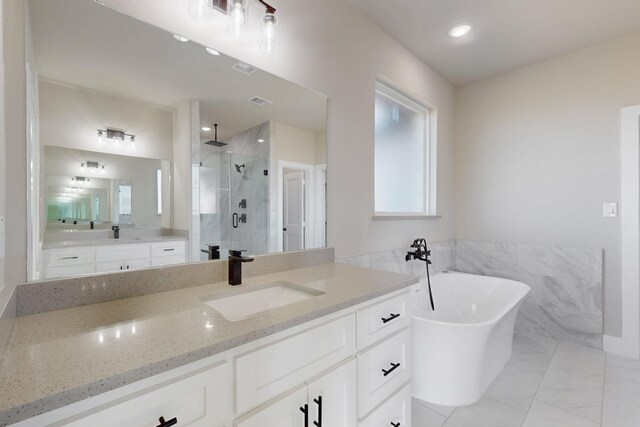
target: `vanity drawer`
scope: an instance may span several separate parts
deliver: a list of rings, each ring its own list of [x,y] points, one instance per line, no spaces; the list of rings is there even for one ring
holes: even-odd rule
[[[93,263],[95,259],[95,253],[92,247],[76,247],[74,248],[43,250],[44,262],[44,267],[54,267],[73,266]]]
[[[168,257],[181,255],[185,254],[185,241],[168,241],[170,242],[151,243],[151,257]]]
[[[367,351],[357,356],[358,364],[358,416],[362,417],[382,402],[411,378],[410,357],[410,329],[405,330],[391,337]]]
[[[401,294],[386,300],[364,308],[357,311],[357,339],[358,349],[363,349],[387,336],[392,334],[410,325],[409,300],[409,292],[405,292]]]
[[[43,270],[44,279],[51,279],[67,277],[78,276],[82,275],[95,273],[95,266],[92,262],[91,264],[85,264],[64,266],[50,267],[45,267]]]
[[[355,351],[355,314],[350,314],[281,340],[235,358],[236,386],[236,405],[238,413],[242,413],[300,384],[352,355]]]
[[[114,244],[96,248],[96,261],[99,262],[130,260],[135,259],[149,258],[149,244]]]
[[[93,409],[90,414],[83,413],[54,425],[73,427],[147,427],[158,426],[160,417],[164,417],[166,421],[177,418],[177,426],[206,427],[221,427],[225,426],[232,408],[231,401],[231,368],[229,363],[223,362],[210,368],[197,371],[187,376],[183,376],[173,380]]]
[[[411,385],[409,384],[399,391],[390,399],[384,403],[367,417],[365,420],[359,423],[359,427],[387,427],[396,425],[403,427],[411,427]]]

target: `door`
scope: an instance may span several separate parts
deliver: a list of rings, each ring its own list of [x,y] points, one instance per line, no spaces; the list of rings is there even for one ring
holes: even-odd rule
[[[304,171],[288,172],[284,176],[283,203],[284,201],[283,212],[283,247],[284,251],[295,251],[304,249],[305,216],[304,207]]]
[[[301,386],[290,394],[277,400],[269,402],[235,421],[233,426],[240,427],[305,427],[305,416],[301,409],[307,409],[307,386]],[[307,426],[312,425],[309,417]],[[326,424],[327,427],[331,424]]]
[[[308,384],[309,419],[309,426],[330,427],[334,426],[347,427],[355,427],[357,419],[356,406],[356,385],[357,371],[355,358],[318,379]]]

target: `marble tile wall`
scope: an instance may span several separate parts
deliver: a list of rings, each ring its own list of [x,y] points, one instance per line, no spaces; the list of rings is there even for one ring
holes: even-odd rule
[[[456,269],[462,272],[507,278],[520,281],[529,285],[532,289],[521,307],[516,327],[518,331],[550,336],[560,340],[569,340],[576,341],[595,348],[602,349],[603,319],[603,249],[582,248],[461,240],[456,240]]]
[[[424,263],[416,261],[406,262],[404,257],[411,248],[407,247],[393,250],[359,256],[340,258],[337,262],[353,265],[423,277],[426,277],[426,269]],[[430,243],[429,248],[432,254],[431,258],[432,264],[430,267],[430,272],[436,272],[444,270],[455,270],[456,254],[456,244],[454,240],[442,242]]]
[[[529,285],[531,289],[521,308],[516,325],[518,331],[578,342],[594,348],[602,349],[603,319],[603,253],[602,249],[580,248],[459,240],[430,244],[432,264],[430,271],[454,270],[468,273],[507,278],[520,281]],[[422,262],[405,262],[404,257],[409,247],[366,255],[340,259],[339,262],[413,275],[426,278],[426,270]]]
[[[269,169],[269,154],[270,124],[267,122],[232,137],[225,141],[227,145],[221,148],[206,145],[202,145],[200,152],[200,242],[203,250],[205,244],[219,245],[221,254],[226,254],[229,249],[245,249],[250,254],[263,254],[268,252],[269,228],[269,175],[265,175],[264,171]],[[239,223],[237,228],[231,228],[231,220],[233,213],[246,214],[246,223]],[[246,208],[240,207],[240,202],[246,199]],[[236,170],[236,165],[244,165],[240,172]],[[201,254],[199,259],[206,259],[206,254]]]

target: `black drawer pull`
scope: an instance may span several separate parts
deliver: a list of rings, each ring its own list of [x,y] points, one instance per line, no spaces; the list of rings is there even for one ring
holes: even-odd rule
[[[308,404],[303,405],[305,406],[300,407],[300,411],[303,412],[304,416],[304,427],[309,427],[309,413],[308,408],[309,410]]]
[[[400,313],[392,314],[394,313],[390,314],[390,317],[386,318],[381,318],[382,322],[386,324],[387,323],[401,316],[401,314]]]
[[[167,427],[172,426],[177,424],[177,417],[175,417],[167,421],[166,422],[164,417],[160,417],[159,420],[160,424],[156,427]]]
[[[391,426],[395,427],[399,427],[401,426],[400,422],[394,423],[395,422],[391,422]]]
[[[387,370],[383,369],[382,370],[383,374],[385,377],[387,376],[400,366],[400,363],[391,363],[391,368]]]
[[[67,257],[63,257],[62,260],[78,259],[80,257],[76,256],[71,256]]]
[[[321,395],[317,397],[319,398],[314,399],[314,402],[317,404],[318,408],[318,420],[313,422],[316,427],[322,427],[322,397]]]
[[[163,249],[163,251],[166,251],[164,252],[169,251],[173,251],[176,249],[174,248],[169,248],[167,249]]]

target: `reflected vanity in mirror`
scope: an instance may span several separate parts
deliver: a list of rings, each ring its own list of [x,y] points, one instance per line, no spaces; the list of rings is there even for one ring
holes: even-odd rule
[[[326,242],[326,97],[215,51],[119,13],[90,0],[28,0],[31,40],[27,49],[27,110],[30,183],[29,202],[29,280],[35,280],[152,267],[226,256],[229,249],[246,250],[249,255],[323,247]]]

